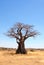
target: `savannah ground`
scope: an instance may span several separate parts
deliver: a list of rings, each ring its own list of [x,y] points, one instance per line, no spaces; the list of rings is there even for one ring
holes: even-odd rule
[[[30,49],[27,50],[27,54],[15,54],[15,51],[17,50],[13,49],[1,48],[0,49],[0,65],[44,65],[44,49],[40,50],[42,49],[36,49],[38,50],[34,49],[30,50]]]

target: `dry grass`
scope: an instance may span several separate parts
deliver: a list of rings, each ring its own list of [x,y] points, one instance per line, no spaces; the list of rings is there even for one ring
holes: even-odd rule
[[[3,50],[0,50],[0,65],[44,65],[44,50],[42,51],[43,50],[38,50],[32,51],[28,50],[28,53],[24,55],[22,54],[23,55],[19,54],[15,54],[15,51],[11,49],[12,50],[5,49],[6,50],[1,49]]]

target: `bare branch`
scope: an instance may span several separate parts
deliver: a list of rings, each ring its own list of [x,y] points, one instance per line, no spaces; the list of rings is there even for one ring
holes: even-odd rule
[[[33,31],[31,32],[25,36],[25,40],[26,39],[30,37],[34,37],[40,34],[36,31]]]
[[[19,22],[15,24],[6,34],[7,36],[18,39],[18,40],[22,39],[23,40],[27,39],[29,37],[34,37],[39,34],[38,33],[38,32],[33,30],[33,25],[26,25],[22,23],[19,23]],[[25,31],[25,32],[24,33],[24,31]],[[23,34],[24,34],[24,35],[23,36]]]
[[[11,28],[5,35],[9,36],[10,37],[19,39],[17,33],[15,33],[13,28]]]

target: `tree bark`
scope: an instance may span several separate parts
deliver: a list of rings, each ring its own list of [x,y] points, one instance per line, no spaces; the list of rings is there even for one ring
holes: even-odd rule
[[[16,50],[16,54],[26,54],[27,53],[23,42],[18,44],[18,49]]]

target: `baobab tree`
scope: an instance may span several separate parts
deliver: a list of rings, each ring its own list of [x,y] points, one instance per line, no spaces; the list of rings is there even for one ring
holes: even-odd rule
[[[27,53],[25,47],[24,43],[27,38],[32,37],[36,37],[34,36],[38,35],[38,32],[34,30],[33,29],[33,25],[29,25],[21,23],[17,22],[19,23],[13,24],[15,25],[11,28],[10,29],[6,34],[8,36],[12,38],[16,38],[16,41],[18,45],[18,47],[16,51],[16,53],[17,53],[20,54],[18,53],[25,54]]]

